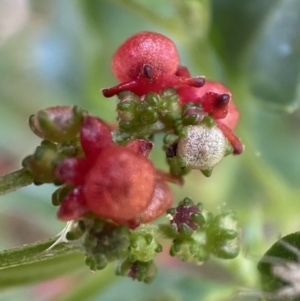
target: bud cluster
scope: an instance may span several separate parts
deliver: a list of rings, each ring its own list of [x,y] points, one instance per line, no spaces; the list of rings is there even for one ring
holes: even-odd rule
[[[175,233],[172,246],[170,250],[170,255],[178,257],[184,261],[201,262],[207,260],[210,255],[225,259],[230,259],[235,257],[239,254],[238,233],[236,214],[230,211],[219,214],[214,217],[211,213],[204,212],[202,204],[200,203],[196,205],[190,198],[186,198],[176,207],[168,210],[171,226],[174,233]]]

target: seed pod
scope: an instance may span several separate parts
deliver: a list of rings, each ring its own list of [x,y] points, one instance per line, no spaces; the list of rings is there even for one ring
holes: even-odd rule
[[[194,126],[188,126],[184,128],[185,137],[179,139],[177,150],[177,155],[181,160],[185,162],[186,166],[195,169],[206,170],[210,170],[218,164],[226,154],[228,146],[227,140],[221,130],[217,126],[209,127],[205,125],[196,125]]]
[[[51,107],[44,110],[39,110],[36,114],[31,116],[29,120],[29,125],[31,129],[35,134],[43,139],[52,141],[60,143],[66,141],[73,140],[79,133],[82,119],[86,112],[76,106],[58,106],[56,107]]]

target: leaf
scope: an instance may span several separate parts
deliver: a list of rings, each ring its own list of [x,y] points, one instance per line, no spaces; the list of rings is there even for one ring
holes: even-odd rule
[[[258,264],[258,269],[261,275],[261,286],[264,291],[273,293],[278,291],[282,289],[286,286],[290,286],[291,284],[282,272],[281,274],[275,272],[274,268],[278,267],[286,268],[287,273],[291,275],[292,271],[287,269],[290,267],[297,268],[298,272],[300,268],[299,258],[300,260],[300,232],[295,232],[284,237],[271,246],[271,247],[264,255]],[[300,296],[288,300],[300,300]],[[296,279],[293,281],[297,281]],[[271,298],[270,300],[275,298]],[[290,264],[295,263],[292,265]]]
[[[271,103],[290,112],[294,111],[299,106],[300,98],[300,94],[299,90],[300,86],[300,20],[299,16],[300,8],[300,1],[296,0],[281,0],[274,6],[257,34],[250,50],[247,65],[247,73],[249,76],[250,87],[255,96],[259,97],[263,101]]]
[[[253,37],[256,31],[260,29],[265,17],[277,2],[279,0],[255,0],[247,1],[225,0],[212,0],[212,19],[211,38],[220,55],[229,68],[234,69],[232,71],[239,65],[239,59],[247,49],[249,43]]]

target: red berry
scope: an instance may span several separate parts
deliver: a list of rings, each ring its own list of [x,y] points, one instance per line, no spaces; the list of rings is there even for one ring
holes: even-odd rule
[[[171,75],[175,73],[179,64],[179,55],[175,45],[170,39],[158,33],[143,31],[132,36],[121,45],[113,56],[112,65],[112,69],[114,74],[121,82],[134,80],[142,76],[149,78],[156,78],[162,74],[167,75]]]
[[[204,85],[205,79],[201,77],[192,78],[180,75],[176,73],[179,66],[179,57],[177,49],[174,43],[168,38],[158,33],[144,31],[134,35],[125,41],[118,49],[112,59],[112,70],[115,76],[122,82],[116,86],[102,90],[104,97],[111,97],[123,91],[130,91],[141,97],[150,92],[160,93],[161,90],[172,87],[187,86],[200,87]]]
[[[131,219],[146,208],[151,200],[155,185],[155,170],[151,162],[147,158],[142,155],[134,153],[124,147],[113,146],[102,151],[94,165],[87,174],[83,188],[83,193],[89,208],[96,214],[100,216],[118,220],[119,219]]]
[[[225,117],[215,117],[215,119],[221,119],[221,122],[231,129],[235,128],[239,120],[239,112],[232,100],[232,95],[229,89],[221,83],[213,81],[206,81],[204,86],[200,89],[192,87],[181,87],[177,89],[177,93],[179,94],[181,103],[183,104],[190,101],[203,104],[203,108],[205,112],[212,113],[214,108],[210,108],[209,103],[204,101],[210,96],[217,95],[215,96],[228,95],[230,100],[227,103],[227,105]]]
[[[67,220],[76,219],[89,212],[91,212],[101,217],[119,221],[124,221],[123,224],[127,224],[127,221],[134,218],[145,210],[151,201],[155,190],[157,173],[152,163],[147,157],[153,146],[152,142],[145,140],[138,139],[132,141],[125,146],[119,146],[113,143],[109,127],[102,120],[92,116],[85,116],[83,120],[80,136],[81,143],[86,157],[67,158],[61,162],[56,169],[56,175],[59,180],[75,187],[64,199],[61,205],[58,213],[58,217],[63,220]]]

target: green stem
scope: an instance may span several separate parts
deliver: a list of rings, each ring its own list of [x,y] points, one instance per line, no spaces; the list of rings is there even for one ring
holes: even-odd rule
[[[0,289],[28,284],[36,283],[45,280],[68,274],[82,267],[83,266],[84,256],[78,247],[68,243],[63,243],[61,242],[54,245],[58,238],[58,236],[47,240],[0,252]]]
[[[29,185],[33,183],[33,178],[31,174],[27,169],[23,168],[21,169],[13,172],[0,177],[0,195],[2,195],[6,194],[10,192]]]
[[[7,250],[0,252],[0,270],[10,268],[16,266],[38,262],[50,259],[56,257],[73,253],[79,253],[80,249],[77,247],[67,243],[59,243],[51,248],[50,248],[56,241],[59,237],[55,237],[48,240],[26,245],[20,247]]]

